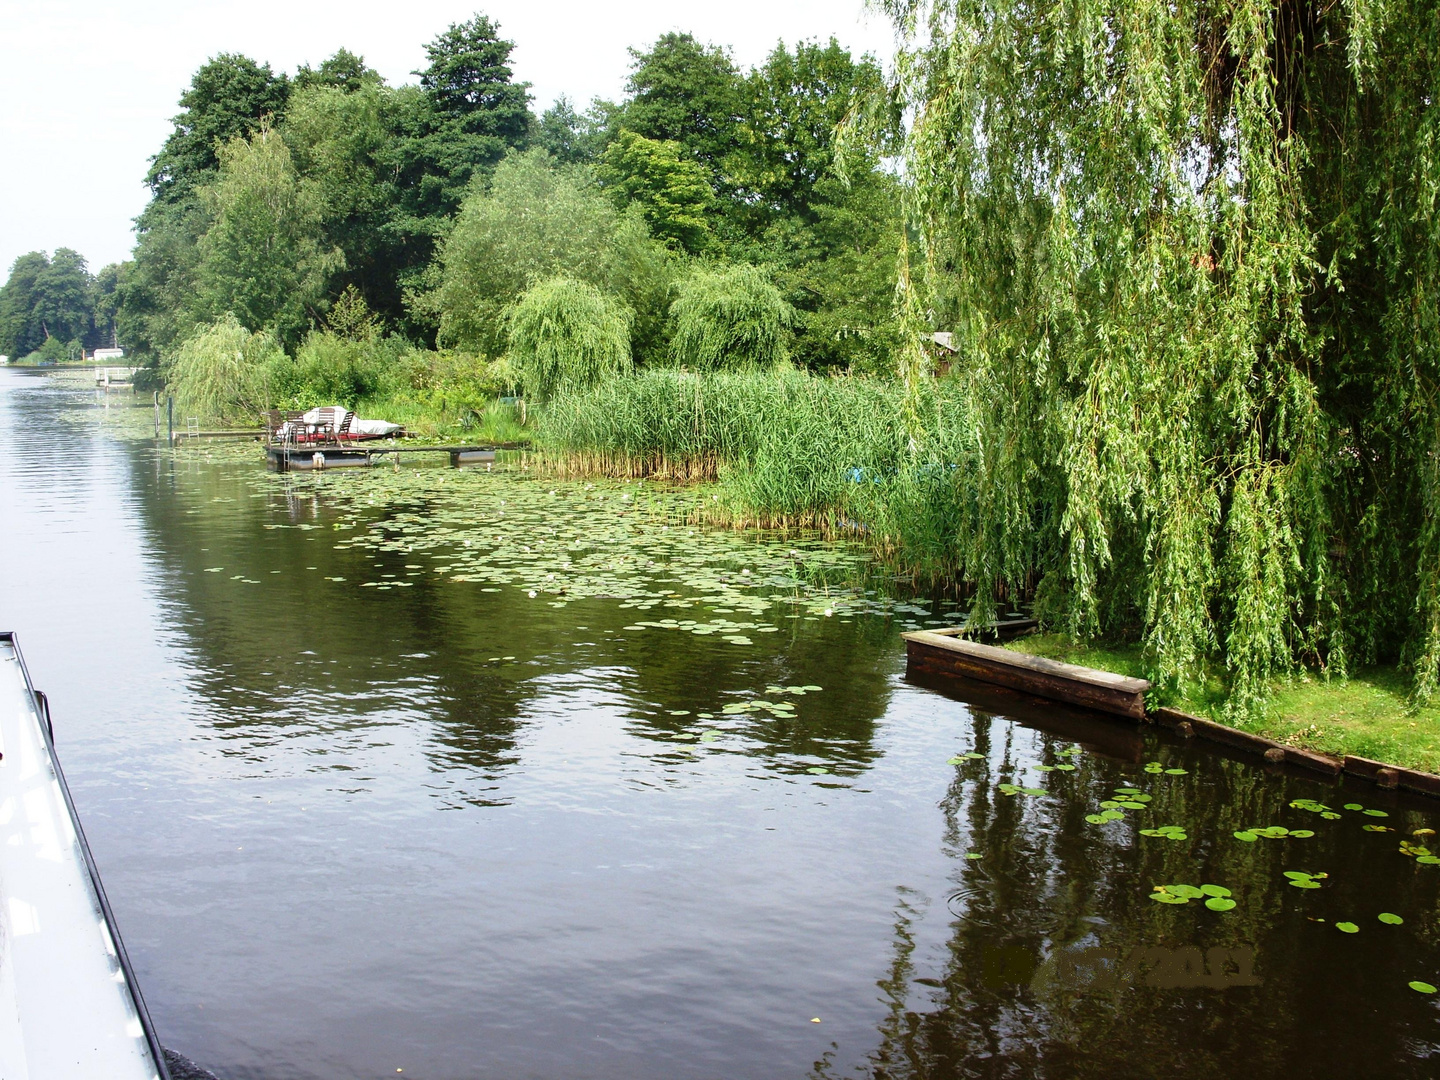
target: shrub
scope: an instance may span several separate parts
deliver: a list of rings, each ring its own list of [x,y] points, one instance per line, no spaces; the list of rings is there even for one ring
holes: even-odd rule
[[[610,376],[626,373],[631,366],[630,343],[630,312],[590,285],[562,275],[542,282],[527,290],[509,314],[509,356],[527,393],[543,401],[561,387],[581,389]]]
[[[763,272],[747,263],[718,270],[697,270],[679,285],[679,295],[670,309],[673,332],[670,354],[676,363],[707,370],[770,367],[785,364],[789,359],[791,330],[798,316]]]

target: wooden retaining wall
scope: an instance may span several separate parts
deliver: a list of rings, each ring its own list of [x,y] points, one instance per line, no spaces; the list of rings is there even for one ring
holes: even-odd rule
[[[1184,737],[1196,737],[1264,758],[1267,763],[1293,766],[1333,778],[1344,774],[1373,782],[1383,788],[1398,788],[1440,798],[1440,776],[1350,755],[1343,759],[1290,746],[1269,738],[1166,707],[1146,710],[1144,695],[1152,686],[1146,681],[985,645],[963,638],[964,627],[901,634],[907,645],[907,674],[924,676],[957,677],[1094,710],[1138,722],[1157,723]]]

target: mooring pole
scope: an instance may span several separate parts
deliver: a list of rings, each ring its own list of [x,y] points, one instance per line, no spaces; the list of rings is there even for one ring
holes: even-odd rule
[[[167,437],[169,442],[173,447],[174,431],[173,419],[174,407],[173,396],[167,395]]]
[[[158,396],[158,391],[153,392],[154,436],[158,441],[160,424],[160,410]]]

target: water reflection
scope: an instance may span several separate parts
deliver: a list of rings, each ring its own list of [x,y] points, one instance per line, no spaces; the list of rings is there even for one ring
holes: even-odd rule
[[[999,692],[903,681],[897,627],[928,618],[924,604],[889,600],[850,548],[697,529],[686,493],[419,468],[302,477],[266,475],[252,448],[163,450],[123,437],[124,411],[114,402],[102,433],[93,395],[0,371],[0,447],[19,477],[0,491],[9,559],[0,594],[55,702],[65,764],[161,1035],[228,1077],[470,1076],[709,1077],[1105,1077],[1143,1074],[1426,1076],[1437,1033],[1436,1001],[1407,989],[1410,978],[1440,982],[1440,870],[1399,854],[1400,840],[1436,823],[1433,809],[1408,797],[1288,776],[1187,743]],[[1234,910],[1149,900],[1156,884],[1226,887]],[[1326,819],[1289,804],[1298,797],[1381,811]],[[1313,836],[1237,841],[1234,832],[1272,824]],[[1288,887],[1286,869],[1328,874],[1319,890]],[[1183,825],[1185,841],[1138,831]],[[1237,976],[1249,948],[1256,986]],[[86,456],[56,457],[67,438]]]

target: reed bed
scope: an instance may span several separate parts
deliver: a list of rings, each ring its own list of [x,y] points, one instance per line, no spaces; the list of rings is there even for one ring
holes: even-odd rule
[[[778,529],[812,528],[861,538],[897,570],[934,581],[956,582],[963,576],[965,548],[977,496],[972,461],[961,437],[969,411],[959,382],[930,387],[922,402],[928,433],[914,442],[905,422],[902,387],[888,380],[814,376],[793,370],[698,373],[669,369],[651,369],[553,399],[536,420],[535,440],[545,468],[560,474],[719,482],[714,497],[700,513],[707,522]]]

